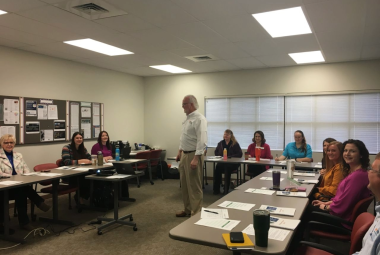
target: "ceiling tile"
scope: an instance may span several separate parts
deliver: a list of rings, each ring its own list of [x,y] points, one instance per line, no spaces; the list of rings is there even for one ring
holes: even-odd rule
[[[302,0],[253,0],[255,1],[249,0],[235,0],[234,2],[241,4],[246,11],[250,14],[254,14],[258,13],[271,11],[284,9],[288,8],[297,7],[302,5]]]
[[[273,39],[278,48],[282,53],[286,53],[287,54],[289,53],[302,52],[320,50],[320,47],[318,42],[316,39],[315,34],[304,34],[306,35],[302,35],[283,37],[275,38]]]
[[[170,73],[158,70],[153,68],[147,67],[138,67],[134,68],[130,68],[125,70],[126,73],[142,76],[149,76],[166,75],[171,75]]]
[[[142,0],[107,0],[112,4],[122,9],[127,12],[135,15],[143,19],[151,24],[155,26],[166,26],[174,24],[180,24],[197,21],[193,16],[192,16],[185,10],[183,10],[168,0]]]
[[[169,50],[169,52],[179,56],[182,57],[190,56],[203,55],[208,53],[207,51],[196,47],[189,47],[191,48],[186,48],[171,50]]]
[[[5,38],[1,38],[0,36],[0,45],[9,47],[14,48],[26,47],[30,45],[23,43],[11,40]]]
[[[376,45],[367,45],[363,46],[361,55],[361,59],[376,59],[380,58],[380,44]]]
[[[214,44],[203,47],[201,48],[205,50],[209,53],[219,58],[220,59],[228,59],[245,58],[250,57],[250,54],[241,49],[240,47],[232,43],[228,43],[226,44]]]
[[[248,58],[246,58],[232,59],[226,60],[230,63],[234,65],[243,69],[249,69],[262,68],[267,66],[265,65],[256,59],[252,57]]]
[[[155,26],[132,14],[127,14],[129,15],[124,15],[96,20],[94,22],[100,24],[117,31],[125,33],[128,33],[140,30],[150,29],[155,28]]]
[[[327,62],[338,62],[351,61],[360,59],[361,46],[356,46],[358,47],[327,47],[323,48],[323,53],[324,57]]]
[[[31,34],[20,31],[13,29],[1,26],[0,27],[0,38],[4,38],[18,42],[23,43],[30,45],[36,45],[50,43],[54,42],[56,41],[46,38],[45,38]]]
[[[10,28],[21,31],[38,36],[44,37],[52,40],[59,41],[72,40],[80,37],[79,35],[72,33],[67,30],[62,29],[49,25],[27,18],[21,16],[16,14],[11,14],[7,15],[0,15],[0,26],[2,26]]]
[[[316,32],[316,35],[318,39],[320,45],[322,49],[326,47],[349,47],[360,46],[362,43],[362,36],[358,34],[343,29],[338,31],[334,30],[329,30]]]
[[[267,55],[255,57],[259,61],[267,66],[272,67],[287,66],[296,65],[296,64],[291,58],[289,55],[281,54],[279,55]]]
[[[252,56],[259,56],[273,54],[277,54],[281,53],[280,49],[279,48],[276,44],[274,39],[273,38],[267,39],[261,38],[257,38],[254,40],[236,43],[239,47],[247,52]]]
[[[64,52],[57,50],[53,50],[45,47],[45,46],[39,45],[41,46],[33,46],[21,47],[20,50],[23,50],[36,53],[45,55],[58,58],[73,60],[76,60],[80,58],[79,56],[65,52]]]
[[[252,15],[248,14],[243,14],[245,15],[230,17],[232,18],[216,19],[203,21],[204,24],[209,27],[214,31],[227,39],[232,42],[247,41],[252,40],[257,37],[262,37],[271,38],[270,36],[256,20],[254,19]]]
[[[192,22],[194,23],[181,24],[164,27],[163,29],[168,32],[185,41],[189,43],[194,44],[193,46],[201,47],[203,45],[207,45],[221,43],[227,43],[228,40],[216,33],[206,26],[200,22]]]
[[[31,9],[39,7],[46,5],[47,4],[37,0],[1,0],[0,3],[0,9],[9,12],[17,12]]]
[[[227,0],[194,0],[190,1],[186,0],[170,0],[172,2],[180,7],[187,12],[188,12],[199,20],[219,19],[220,20],[227,19],[230,17],[237,15],[243,15],[247,13],[244,8],[235,1]]]

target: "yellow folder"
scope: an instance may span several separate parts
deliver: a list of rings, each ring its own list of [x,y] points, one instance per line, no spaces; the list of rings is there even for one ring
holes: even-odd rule
[[[243,233],[244,241],[244,243],[231,243],[230,238],[230,233],[223,233],[222,236],[228,248],[233,250],[238,249],[252,249],[254,248],[254,244],[253,243],[246,233]]]

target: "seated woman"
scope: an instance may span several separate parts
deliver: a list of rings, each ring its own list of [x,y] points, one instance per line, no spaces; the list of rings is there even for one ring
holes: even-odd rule
[[[333,138],[326,138],[323,142],[323,154],[321,162],[322,166],[322,169],[320,171],[320,175],[321,177],[325,174],[326,170],[326,166],[327,152],[327,148],[330,143],[334,141],[337,141]]]
[[[342,153],[343,147],[342,143],[335,141],[329,143],[326,150],[327,151],[327,155],[325,159],[326,165],[326,171],[318,188],[317,186],[314,196],[315,199],[323,201],[328,201],[336,195],[337,190],[338,186],[342,179],[348,175],[347,169],[343,169],[343,162]]]
[[[5,134],[0,138],[0,142],[2,149],[0,149],[0,176],[7,176],[18,175],[31,172],[30,171],[23,158],[21,153],[16,152],[13,150],[15,146],[16,140],[14,136],[9,134]],[[29,231],[34,229],[29,223],[29,219],[27,213],[27,197],[40,209],[46,213],[51,207],[44,203],[44,199],[38,195],[32,187],[28,185],[28,186],[18,188],[10,189],[9,192],[9,199],[16,201],[15,206],[17,207],[19,224],[21,228]],[[4,218],[4,214],[3,207],[4,203],[3,199],[3,195],[1,193],[0,198],[0,222],[2,222]]]
[[[94,144],[91,150],[91,155],[97,155],[99,150],[100,151],[101,151],[103,155],[103,160],[104,158],[105,162],[108,162],[108,160],[112,160],[113,159],[112,154],[112,149],[109,140],[109,136],[107,132],[105,131],[101,131],[99,134],[98,139],[98,143]]]
[[[261,151],[260,158],[269,159],[273,158],[272,157],[270,149],[270,145],[266,144],[266,140],[262,131],[257,131],[254,133],[254,137],[252,140],[253,143],[248,146],[247,152],[249,155],[249,157],[255,157],[255,151],[256,147],[262,147]],[[254,165],[250,164],[249,166],[248,164],[248,172],[252,179],[253,178],[269,169],[269,166],[258,165]]]
[[[350,139],[343,143],[343,169],[348,173],[347,177],[342,180],[338,186],[336,196],[326,203],[318,200],[314,200],[308,210],[329,213],[348,221],[352,215],[353,209],[358,202],[364,198],[368,198],[371,194],[370,190],[367,187],[369,183],[367,171],[370,162],[369,153],[363,142],[359,140]],[[337,225],[341,225],[334,221],[330,221],[323,219],[319,219],[316,221]]]
[[[313,161],[312,156],[312,150],[310,145],[306,143],[306,140],[304,134],[301,130],[297,130],[296,132],[295,130],[294,136],[295,142],[292,142],[286,145],[286,147],[283,153],[280,157],[276,157],[275,160],[278,161],[287,159],[287,158],[296,160],[296,162],[311,162]]]
[[[75,132],[72,137],[71,143],[67,145],[63,146],[61,155],[62,159],[62,164],[66,166],[70,165],[87,164],[91,164],[91,156],[88,152],[83,143],[83,135],[79,132]],[[81,198],[88,199],[90,195],[90,180],[85,180],[85,176],[79,176],[80,194]],[[77,177],[69,178],[70,185],[76,186],[77,182]],[[77,196],[75,196],[76,201],[78,204]]]
[[[215,156],[223,156],[224,149],[227,149],[227,157],[231,157],[242,158],[242,151],[239,144],[236,140],[231,130],[228,129],[224,131],[223,140],[219,142],[215,150]],[[213,193],[214,195],[220,194],[220,187],[221,183],[222,175],[226,170],[225,181],[225,190],[227,194],[229,187],[231,175],[231,172],[239,167],[239,164],[229,163],[218,163],[214,170]]]

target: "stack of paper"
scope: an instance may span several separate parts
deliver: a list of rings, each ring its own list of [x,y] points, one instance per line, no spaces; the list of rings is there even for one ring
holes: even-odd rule
[[[261,209],[270,211],[271,214],[275,214],[289,216],[294,216],[296,208],[288,208],[265,205],[263,205],[259,208]]]
[[[294,178],[294,180],[300,183],[311,184],[317,184],[318,182],[318,180],[312,180],[302,179]]]
[[[270,227],[269,229],[268,238],[273,240],[284,241],[286,237],[290,232],[290,231],[276,228],[272,228]],[[247,234],[250,235],[255,235],[253,224],[251,224],[247,226],[242,232]]]
[[[315,173],[309,173],[299,172],[295,172],[294,171],[293,176],[302,176],[315,177]]]
[[[256,204],[243,203],[237,202],[225,201],[219,205],[217,206],[225,208],[234,209],[240,210],[247,211],[251,210],[255,205]]]
[[[301,197],[305,197],[306,199],[307,195],[306,197],[306,192],[297,192],[281,191],[277,191],[276,195],[282,196],[286,196]]]
[[[282,228],[286,229],[293,230],[297,227],[300,222],[300,220],[293,220],[280,218],[274,217],[270,217],[270,226],[275,227]]]
[[[261,194],[268,195],[272,195],[276,192],[272,190],[258,189],[257,189],[250,188],[244,191],[247,193]]]
[[[220,229],[227,230],[231,231],[234,227],[238,225],[241,222],[238,220],[220,219],[201,219],[194,224],[198,225],[215,228]]]
[[[287,174],[287,171],[285,170],[280,170],[280,172],[282,174]],[[275,170],[271,169],[266,171],[269,173],[270,173],[274,171],[276,171],[276,170]],[[279,171],[278,169],[277,172],[278,171]]]
[[[212,219],[229,218],[228,210],[226,209],[216,209],[206,208],[202,208],[201,214],[201,218],[204,219]]]
[[[19,181],[0,181],[0,185],[7,185],[5,186],[15,185],[23,182]]]

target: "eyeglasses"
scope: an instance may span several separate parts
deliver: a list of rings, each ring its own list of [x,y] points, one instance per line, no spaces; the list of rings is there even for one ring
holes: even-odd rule
[[[182,103],[182,107],[183,106],[191,103]]]
[[[3,144],[8,145],[12,145],[16,143],[12,142],[3,142]]]
[[[380,173],[380,169],[378,170],[372,169],[372,166],[370,166],[367,168],[367,172],[371,171],[376,173]]]

